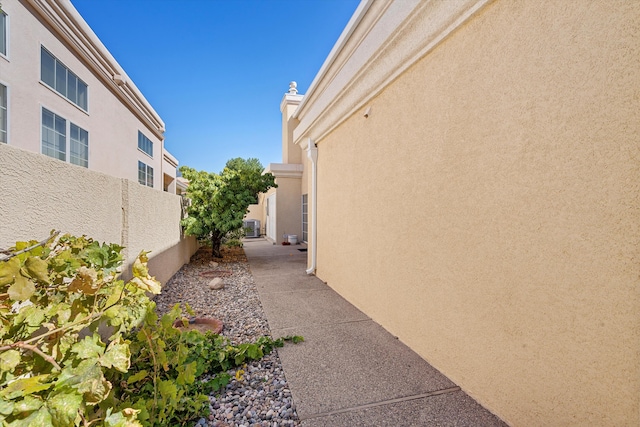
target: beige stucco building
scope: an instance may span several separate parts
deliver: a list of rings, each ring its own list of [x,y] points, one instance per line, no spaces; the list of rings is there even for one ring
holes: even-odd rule
[[[303,98],[297,91],[297,84],[291,81],[289,90],[283,97],[280,106],[282,117],[282,163],[271,163],[265,169],[264,173],[270,173],[274,175],[277,186],[260,195],[258,204],[250,206],[246,219],[255,219],[260,221],[260,233],[274,243],[289,242],[289,235],[298,242],[307,241],[308,229],[306,209],[307,205],[306,200],[308,194],[302,192],[304,187],[303,174],[303,153],[293,141],[293,127],[288,123],[296,121],[292,117]]]
[[[309,270],[425,358],[490,410],[513,426],[640,426],[640,3],[635,1],[544,0],[362,1],[309,89],[292,112],[283,111],[283,147],[290,141],[301,149],[292,163],[301,165],[300,188],[293,191],[296,198],[305,196],[309,207]],[[303,221],[298,215],[287,228]]]
[[[164,149],[164,122],[68,0],[12,0],[3,2],[0,17],[0,142],[33,152],[41,153],[69,163],[121,178],[126,178],[160,190],[176,193],[176,167],[179,162]]]

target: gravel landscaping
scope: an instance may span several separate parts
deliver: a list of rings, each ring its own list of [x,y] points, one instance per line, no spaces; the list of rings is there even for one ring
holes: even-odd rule
[[[159,314],[166,313],[175,303],[188,303],[199,317],[214,317],[221,320],[224,325],[221,335],[228,337],[235,344],[254,341],[261,336],[271,334],[244,251],[240,248],[223,248],[224,259],[212,261],[210,248],[201,248],[192,258],[190,263],[182,267],[165,285],[162,292],[155,300]],[[299,422],[277,351],[275,351],[258,361],[248,363],[241,382],[233,378],[224,391],[210,395],[211,414],[208,418],[202,417],[195,426],[236,426],[255,427],[298,426]],[[209,285],[217,277],[222,279],[223,289],[210,290]],[[231,375],[235,375],[235,371],[230,371]]]

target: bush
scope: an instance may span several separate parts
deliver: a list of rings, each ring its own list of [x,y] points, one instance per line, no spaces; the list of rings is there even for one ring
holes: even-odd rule
[[[133,279],[126,283],[118,278],[122,262],[121,247],[114,244],[100,244],[89,238],[53,234],[42,242],[20,242],[0,255],[0,422],[5,426],[96,426],[119,427],[184,425],[208,411],[207,393],[226,384],[230,380],[225,371],[248,360],[259,358],[288,339],[298,343],[302,337],[289,337],[276,340],[264,336],[255,343],[233,346],[224,338],[217,335],[182,330],[172,327],[176,319],[183,319],[183,311],[178,305],[158,321],[153,302],[146,293],[160,293],[160,284],[147,271],[147,253],[141,252],[132,266]],[[197,379],[204,374],[211,374],[208,382]]]

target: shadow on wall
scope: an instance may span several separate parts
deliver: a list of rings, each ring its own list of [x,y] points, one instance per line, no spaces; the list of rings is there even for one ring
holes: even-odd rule
[[[138,241],[138,245],[143,245],[135,249],[126,247],[123,251],[127,255],[123,261],[122,272],[121,276],[123,280],[130,280],[132,277],[132,268],[136,257],[142,251],[147,252],[149,273],[164,285],[174,274],[178,272],[183,265],[189,263],[192,255],[196,252],[199,247],[197,239],[193,236],[184,236],[179,241],[175,241],[173,245],[166,247],[157,247],[153,248],[154,244],[144,245],[144,241]]]

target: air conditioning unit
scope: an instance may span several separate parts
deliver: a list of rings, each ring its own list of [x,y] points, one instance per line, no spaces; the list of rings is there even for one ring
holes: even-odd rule
[[[245,237],[260,237],[260,220],[251,219],[249,220],[244,220],[243,223],[243,227],[245,230]]]

